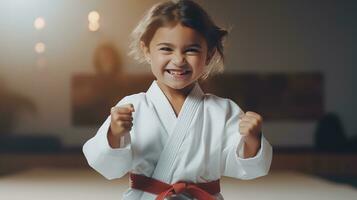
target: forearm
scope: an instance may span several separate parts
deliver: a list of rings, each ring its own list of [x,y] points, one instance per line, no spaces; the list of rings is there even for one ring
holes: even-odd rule
[[[112,133],[110,127],[107,134],[108,142],[111,148],[119,148],[120,146],[120,137],[115,137]]]
[[[259,137],[244,137],[244,152],[243,154],[244,158],[248,158],[256,156],[258,152],[261,147],[261,135],[260,133]]]
[[[83,147],[83,152],[90,166],[108,179],[112,179],[121,177],[127,173],[131,169],[132,165],[132,153],[129,138],[128,145],[124,148],[112,148],[121,143],[120,142],[121,138],[116,139],[109,134],[110,119],[107,119],[105,123],[101,126],[96,135],[85,143]]]

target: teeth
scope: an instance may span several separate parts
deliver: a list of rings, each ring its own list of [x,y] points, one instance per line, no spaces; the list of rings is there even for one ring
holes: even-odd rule
[[[171,71],[171,74],[180,75],[184,74],[184,72]]]
[[[170,74],[175,75],[182,75],[187,73],[189,71],[185,70],[183,71],[171,70],[167,70]]]

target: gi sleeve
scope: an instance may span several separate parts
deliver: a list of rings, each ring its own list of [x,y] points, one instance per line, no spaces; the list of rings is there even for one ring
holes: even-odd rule
[[[223,137],[222,150],[223,148],[222,157],[222,164],[223,176],[227,176],[240,179],[248,180],[267,175],[269,171],[272,159],[272,147],[262,134],[261,141],[261,146],[257,154],[253,157],[243,159],[244,143],[243,136],[240,135],[239,131],[239,127],[240,119],[243,115],[243,111],[232,101],[230,101],[227,114],[227,120],[225,130],[225,137]]]
[[[101,126],[94,137],[88,140],[84,145],[82,149],[87,161],[90,166],[109,180],[122,177],[131,169],[132,165],[132,152],[131,145],[130,132],[121,137],[121,143],[119,148],[114,148],[110,147],[107,136],[110,125],[111,120],[110,115]],[[127,103],[127,99],[123,98],[116,106],[122,105]]]

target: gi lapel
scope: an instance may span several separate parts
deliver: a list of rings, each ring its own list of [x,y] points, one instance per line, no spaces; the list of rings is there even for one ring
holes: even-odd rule
[[[154,110],[159,118],[161,122],[162,125],[166,131],[162,136],[166,138],[164,140],[165,142],[167,138],[172,131],[176,123],[177,119],[174,111],[171,106],[171,105],[165,95],[159,87],[156,82],[157,81],[154,81],[146,93],[149,98],[153,104],[154,106]]]
[[[177,153],[179,150],[188,132],[193,118],[196,113],[203,98],[204,94],[197,82],[195,86],[192,90],[186,99],[182,107],[178,117],[175,123],[164,123],[164,126],[173,126],[171,127],[166,127],[166,130],[171,131],[170,136],[167,141],[161,154],[152,177],[159,180],[169,183],[171,181],[172,173],[172,166],[176,158]],[[158,99],[155,98],[153,102],[159,113],[158,114],[159,116],[163,115],[163,118],[168,117],[168,122],[172,120],[172,116],[176,118],[173,109],[164,94],[157,85],[155,86],[161,91],[156,94]]]

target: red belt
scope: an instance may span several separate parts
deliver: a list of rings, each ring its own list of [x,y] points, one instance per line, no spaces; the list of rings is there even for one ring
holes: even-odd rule
[[[219,179],[215,181],[204,183],[196,183],[198,184],[183,182],[178,182],[171,185],[152,178],[137,174],[130,173],[131,188],[141,190],[150,193],[158,195],[156,200],[164,200],[165,198],[174,194],[179,194],[185,192],[191,195],[199,200],[216,200],[212,195],[216,194],[220,192],[220,186]]]

